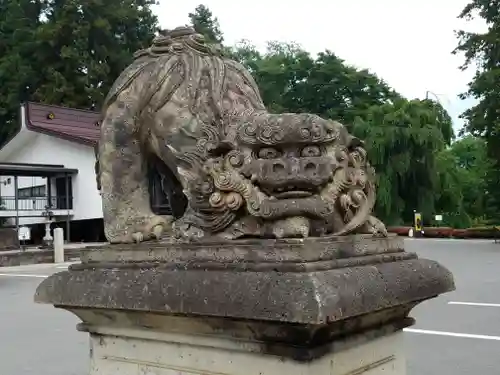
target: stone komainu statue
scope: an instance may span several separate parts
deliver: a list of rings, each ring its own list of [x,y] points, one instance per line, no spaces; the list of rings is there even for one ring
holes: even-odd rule
[[[98,154],[98,177],[102,195],[106,237],[113,243],[137,242],[161,237],[164,232],[176,238],[192,240],[209,236],[231,239],[247,236],[280,238],[367,233],[386,235],[385,226],[371,215],[375,200],[374,172],[367,162],[362,142],[349,134],[341,124],[310,114],[271,114],[267,112],[253,78],[241,64],[223,56],[216,47],[205,43],[204,38],[189,28],[178,28],[156,38],[151,47],[136,53],[134,61],[115,82],[105,101]],[[150,170],[160,175],[170,188],[164,190],[174,208],[172,217],[153,213],[149,196]]]

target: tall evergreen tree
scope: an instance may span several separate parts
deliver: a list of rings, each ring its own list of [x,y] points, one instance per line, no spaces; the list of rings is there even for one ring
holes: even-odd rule
[[[211,43],[215,43],[222,44],[223,40],[224,40],[217,17],[214,17],[212,13],[208,7],[202,4],[200,4],[195,8],[194,12],[188,14],[191,22],[192,27],[199,33],[205,36],[206,40]]]
[[[38,83],[40,67],[35,60],[38,44],[36,37],[36,32],[41,22],[40,20],[44,7],[41,1],[27,0],[2,0],[0,4],[0,78],[1,85],[0,94],[0,146],[14,133],[18,126],[19,112],[20,103],[31,98]]]
[[[465,111],[462,116],[466,120],[465,131],[483,138],[487,141],[488,154],[495,163],[488,173],[488,186],[486,192],[489,202],[490,215],[496,219],[500,219],[500,175],[500,71],[499,67],[500,61],[500,0],[473,0],[462,11],[458,18],[469,20],[478,17],[486,23],[488,29],[483,33],[466,32],[462,30],[457,33],[459,42],[455,52],[465,54],[465,61],[461,69],[466,69],[472,66],[476,68],[475,76],[469,84],[468,91],[460,96],[463,98],[470,97],[477,100],[477,104]]]
[[[42,24],[38,31],[37,37],[40,42],[40,50],[37,58],[46,67],[43,71],[42,82],[38,85],[34,98],[39,101],[81,108],[99,108],[106,94],[114,81],[125,67],[132,61],[133,53],[139,49],[149,45],[158,29],[157,18],[153,14],[150,7],[156,2],[152,0],[48,0],[48,8],[46,14],[47,21]]]

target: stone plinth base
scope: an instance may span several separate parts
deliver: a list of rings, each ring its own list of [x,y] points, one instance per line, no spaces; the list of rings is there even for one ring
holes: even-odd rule
[[[397,237],[348,236],[302,239],[180,243],[171,240],[137,245],[115,245],[87,251],[82,256],[82,262],[44,280],[37,290],[36,301],[71,311],[81,319],[80,329],[90,332],[92,343],[92,375],[181,375],[188,374],[267,375],[404,374],[405,368],[402,353],[402,329],[414,323],[407,315],[416,304],[454,289],[453,277],[450,272],[437,263],[404,251],[402,239]]]
[[[209,334],[206,330],[213,330],[213,324],[201,321],[182,318],[165,318],[149,316],[150,320],[165,323],[161,330],[139,327],[118,328],[113,324],[109,326],[94,326],[82,325],[80,329],[90,332],[91,342],[91,366],[90,375],[216,375],[356,375],[367,374],[402,375],[406,373],[404,354],[403,334],[401,330],[392,331],[394,327],[386,326],[384,332],[369,332],[337,340],[334,345],[329,345],[326,353],[314,360],[298,361],[286,356],[281,356],[264,352],[268,349],[263,343],[249,338],[231,337],[231,335],[241,336],[243,326],[237,326]],[[281,346],[282,353],[293,352],[296,348]],[[134,321],[134,317],[122,318],[123,320]]]

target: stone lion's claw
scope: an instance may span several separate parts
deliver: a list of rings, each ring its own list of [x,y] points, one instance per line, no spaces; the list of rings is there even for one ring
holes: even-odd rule
[[[163,234],[172,224],[173,218],[169,216],[165,217],[159,216],[153,216],[149,218],[145,218],[144,223],[139,227],[136,230],[131,236],[133,243],[139,243],[150,240],[157,240],[161,238]]]
[[[164,229],[163,225],[157,225],[153,227],[152,231],[152,235],[154,239],[160,239],[162,236]]]
[[[142,232],[136,232],[132,234],[133,241],[136,243],[139,243],[144,241],[144,236]]]

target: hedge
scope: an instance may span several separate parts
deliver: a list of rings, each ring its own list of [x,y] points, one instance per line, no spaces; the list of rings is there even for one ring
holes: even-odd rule
[[[464,229],[456,229],[449,227],[423,227],[423,237],[434,238],[459,238],[463,239],[470,238],[478,238],[489,239],[500,238],[500,226],[486,226],[482,227],[476,227]],[[397,227],[389,227],[387,228],[389,232],[397,234],[401,236],[408,236],[408,232],[413,227],[407,226],[401,226]]]

